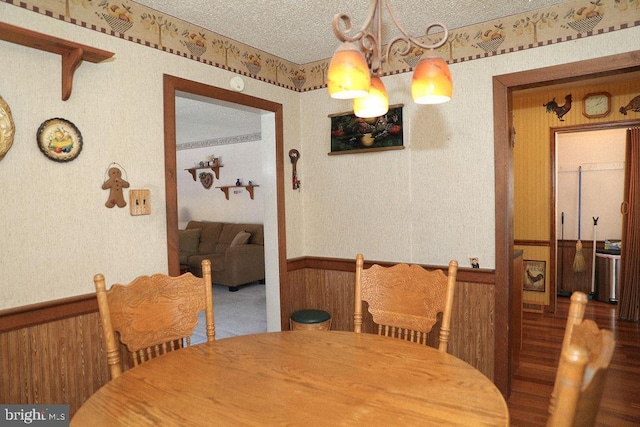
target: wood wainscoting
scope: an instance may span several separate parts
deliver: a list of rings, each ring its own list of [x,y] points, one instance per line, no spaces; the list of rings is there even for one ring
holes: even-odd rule
[[[109,373],[106,360],[95,293],[0,311],[0,402],[15,404],[68,404],[71,417],[92,394],[109,381]],[[295,311],[302,308],[318,308],[331,312],[333,330],[353,331],[355,259],[338,259],[307,257],[288,261],[287,278],[281,281],[281,298],[282,330],[288,329],[288,318]],[[494,379],[495,313],[495,288],[493,270],[458,269],[449,352],[477,368],[490,379]],[[373,332],[373,323],[369,317],[363,325],[365,332]],[[424,266],[430,269],[447,267]],[[384,265],[393,265],[385,262],[375,262]]]
[[[355,259],[337,259],[306,257],[292,260],[288,264],[288,280],[282,284],[281,297],[282,329],[288,329],[288,317],[297,310],[307,308],[323,309],[332,315],[332,330],[353,331],[355,267]],[[451,338],[448,352],[477,368],[490,379],[494,379],[495,303],[494,271],[490,270],[470,269],[460,268],[458,273],[451,324]],[[370,315],[364,313],[363,332],[374,332],[374,326]],[[389,266],[394,263],[374,261],[365,261],[365,269],[373,263]],[[437,268],[446,271],[447,266],[424,266],[429,269]]]
[[[105,355],[97,305],[95,295],[92,294],[0,311],[0,402],[14,404],[69,404],[70,416],[96,391],[109,380],[109,372]]]

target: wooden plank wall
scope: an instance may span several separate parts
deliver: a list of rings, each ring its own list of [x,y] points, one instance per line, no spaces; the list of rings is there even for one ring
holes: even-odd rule
[[[495,288],[491,282],[494,274],[459,271],[453,308],[451,339],[449,345],[449,352],[475,367],[492,380],[494,375],[495,305]],[[304,268],[290,267],[287,282],[281,292],[281,304],[283,323],[283,329],[288,329],[288,317],[297,310],[307,308],[323,309],[332,315],[332,330],[353,331],[354,290],[355,274],[355,261],[351,260],[316,263],[312,260],[306,260]],[[374,333],[375,329],[371,316],[365,316],[363,320],[363,331]]]
[[[69,404],[70,416],[96,391],[110,379],[104,351],[98,313],[94,312],[38,324],[13,330],[0,332],[0,402],[15,404]],[[25,311],[24,316],[28,317],[29,313]]]
[[[16,404],[69,404],[71,417],[92,394],[109,381],[109,377],[98,313],[94,295],[83,295],[73,298],[0,311],[0,402]],[[303,308],[319,308],[331,312],[334,330],[353,330],[354,280],[354,260],[303,259],[290,262],[287,280],[282,280],[281,301],[283,331],[288,329],[288,318],[295,310]],[[494,326],[495,300],[492,271],[459,271],[453,311],[451,339],[448,352],[466,361],[492,379],[494,375]],[[365,332],[374,332],[373,321],[365,319]]]

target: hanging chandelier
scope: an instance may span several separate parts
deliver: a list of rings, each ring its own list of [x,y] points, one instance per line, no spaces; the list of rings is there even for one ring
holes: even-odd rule
[[[376,117],[386,114],[389,102],[387,92],[380,78],[383,64],[389,61],[391,49],[397,42],[404,42],[405,47],[397,53],[401,56],[406,56],[415,49],[422,49],[426,50],[414,71],[411,89],[414,102],[421,104],[437,104],[449,101],[452,95],[452,77],[446,62],[436,54],[435,50],[443,45],[448,39],[448,30],[443,23],[432,23],[427,26],[425,34],[435,27],[440,27],[444,33],[441,40],[433,44],[423,43],[409,34],[398,21],[389,4],[389,0],[384,1],[386,9],[393,23],[403,35],[393,38],[383,50],[381,33],[382,25],[382,0],[371,0],[367,17],[363,27],[351,36],[347,34],[352,30],[351,19],[347,14],[338,14],[333,17],[332,25],[334,34],[342,42],[332,57],[328,71],[327,80],[330,97],[338,99],[354,99],[354,112],[356,116],[366,118]]]

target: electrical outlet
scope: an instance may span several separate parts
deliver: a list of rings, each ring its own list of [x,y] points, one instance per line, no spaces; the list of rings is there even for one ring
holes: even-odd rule
[[[469,260],[470,260],[470,264],[472,268],[480,268],[479,262],[479,258],[477,257],[470,257]]]
[[[130,201],[130,213],[132,216],[145,215],[150,215],[150,190],[146,189],[139,189],[133,190],[133,189],[129,191]]]

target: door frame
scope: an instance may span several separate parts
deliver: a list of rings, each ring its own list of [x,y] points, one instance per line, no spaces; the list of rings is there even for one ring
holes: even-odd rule
[[[513,297],[510,293],[509,285],[512,272],[512,260],[514,244],[513,215],[514,208],[513,191],[513,146],[512,91],[561,83],[568,83],[592,78],[640,71],[640,50],[630,52],[559,65],[494,76],[493,83],[495,189],[495,321],[494,382],[504,395],[509,396],[511,368],[509,360],[509,347],[510,309],[513,303]]]
[[[277,308],[278,314],[278,325],[281,329],[283,322],[281,312],[280,295],[287,278],[285,210],[284,196],[283,125],[283,105],[271,101],[170,75],[164,73],[163,82],[165,172],[167,256],[169,275],[175,276],[180,275],[178,241],[178,206],[177,183],[175,98],[177,92],[183,92],[270,112],[274,114],[275,124],[275,154],[277,227],[278,267],[279,283]],[[268,326],[273,329],[269,314],[270,304],[267,300],[267,316]]]

